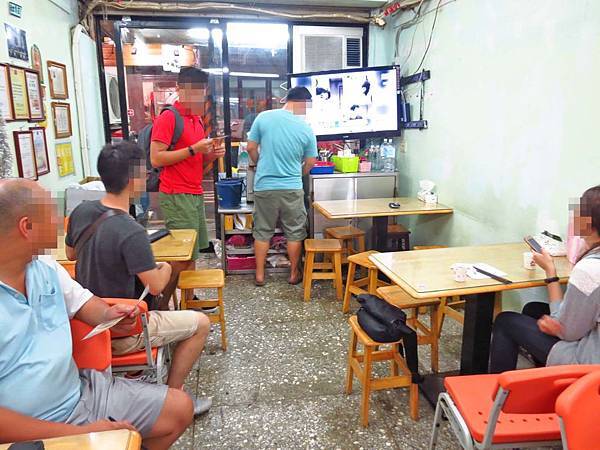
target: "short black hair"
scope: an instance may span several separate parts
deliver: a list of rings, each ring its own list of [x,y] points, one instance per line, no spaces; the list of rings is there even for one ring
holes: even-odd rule
[[[180,69],[178,77],[178,84],[208,84],[209,74],[203,70],[193,67],[184,67]]]
[[[284,99],[285,102],[296,101],[308,101],[312,100],[312,96],[309,90],[305,87],[300,86],[296,86],[288,90],[287,94]]]
[[[137,144],[127,141],[123,141],[115,144],[106,144],[102,149],[98,158],[97,169],[103,183],[107,192],[115,194],[119,194],[127,187],[136,165],[138,166],[142,164],[144,160],[144,155],[142,150]]]

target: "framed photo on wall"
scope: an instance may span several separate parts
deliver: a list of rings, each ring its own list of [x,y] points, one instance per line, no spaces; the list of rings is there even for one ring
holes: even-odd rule
[[[40,79],[40,83],[44,84],[44,79],[42,67],[42,62],[41,53],[37,45],[33,45],[31,48],[32,69],[38,72]]]
[[[73,156],[71,142],[56,144],[55,147],[59,176],[62,177],[75,173]]]
[[[67,76],[66,65],[52,61],[47,61],[47,66],[51,99],[68,99],[68,91]]]
[[[5,121],[10,121],[14,120],[13,104],[12,99],[10,84],[9,66],[5,64],[0,64],[0,113]]]
[[[28,49],[26,35],[26,31],[5,22],[5,29],[8,51],[9,57],[21,60],[22,61],[29,61]]]
[[[72,136],[72,127],[70,106],[71,105],[67,103],[53,102],[51,104],[55,135],[56,139],[66,138]]]
[[[37,167],[34,149],[33,136],[32,131],[14,131],[13,133],[15,145],[15,151],[17,159],[18,171],[20,177],[34,180],[38,179]]]
[[[13,66],[9,66],[9,82],[13,108],[14,120],[29,120],[30,117],[26,75],[25,69]]]
[[[38,177],[49,173],[50,169],[48,151],[45,128],[41,127],[30,127],[30,131],[32,132],[33,142],[35,157]]]
[[[26,74],[27,91],[29,103],[30,121],[41,121],[45,120],[43,102],[39,73],[32,70],[26,70],[25,76]]]

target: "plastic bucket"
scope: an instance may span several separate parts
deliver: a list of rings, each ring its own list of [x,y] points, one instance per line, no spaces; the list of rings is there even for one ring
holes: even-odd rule
[[[220,207],[226,209],[235,209],[240,208],[243,187],[243,183],[242,179],[232,178],[222,179],[216,183],[217,189],[217,193]]]

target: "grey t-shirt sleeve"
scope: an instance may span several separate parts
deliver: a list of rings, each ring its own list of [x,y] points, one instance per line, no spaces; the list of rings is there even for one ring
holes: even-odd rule
[[[128,236],[123,243],[122,248],[122,256],[130,276],[156,268],[155,260],[147,234],[144,230],[140,230]]]

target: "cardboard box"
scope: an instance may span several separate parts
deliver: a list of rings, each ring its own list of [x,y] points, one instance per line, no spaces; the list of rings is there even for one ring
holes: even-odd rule
[[[224,215],[224,227],[225,231],[230,231],[234,229],[234,216],[232,215]]]

